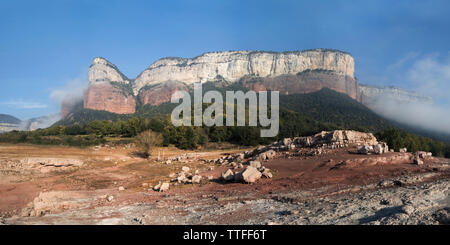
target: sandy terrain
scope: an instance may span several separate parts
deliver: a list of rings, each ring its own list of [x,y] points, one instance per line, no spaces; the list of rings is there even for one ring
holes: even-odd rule
[[[412,164],[411,153],[386,153],[382,155],[358,155],[352,147],[330,150],[314,156],[301,156],[294,151],[280,153],[273,159],[262,163],[273,172],[273,179],[263,178],[252,184],[236,183],[226,183],[220,180],[220,174],[231,167],[226,164],[219,164],[205,160],[216,159],[229,153],[239,153],[245,150],[195,152],[183,151],[172,148],[156,149],[151,160],[145,160],[134,156],[132,146],[83,148],[53,147],[18,145],[0,145],[0,223],[7,224],[443,224],[448,222],[450,207],[449,189],[450,159],[430,157],[423,165]],[[151,189],[160,182],[171,181],[170,173],[179,173],[184,165],[193,171],[197,170],[203,178],[200,184],[180,184],[171,182],[169,191],[157,192]],[[191,158],[166,164],[166,158],[191,153]],[[157,152],[163,150],[165,159],[157,160]]]

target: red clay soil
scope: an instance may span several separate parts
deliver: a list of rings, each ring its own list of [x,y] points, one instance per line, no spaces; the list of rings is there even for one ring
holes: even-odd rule
[[[116,202],[133,203],[143,203],[156,202],[163,196],[179,196],[181,204],[184,194],[193,197],[212,197],[210,201],[218,200],[229,197],[244,197],[250,195],[255,197],[286,192],[296,190],[309,190],[327,186],[329,193],[345,188],[379,182],[384,179],[415,173],[434,172],[433,164],[448,160],[434,158],[423,165],[414,165],[409,158],[411,154],[407,153],[389,153],[381,155],[357,155],[343,149],[312,157],[280,158],[262,163],[265,167],[270,169],[274,174],[273,179],[261,179],[255,184],[227,183],[216,180],[199,185],[172,185],[168,192],[158,193],[150,190],[151,195],[146,195],[149,191],[140,186],[147,179],[157,180],[157,176],[152,175],[152,171],[147,167],[149,163],[134,163],[142,165],[128,165],[85,167],[70,173],[61,173],[40,177],[28,177],[16,180],[3,179],[0,183],[0,216],[6,217],[18,212],[42,192],[49,191],[83,191],[90,195],[98,195],[98,192],[114,194]],[[204,171],[199,174],[205,177],[212,176],[217,179],[228,167],[220,166],[211,171]],[[174,171],[173,167],[161,164],[167,169],[160,173],[160,178],[166,180],[169,173]],[[112,205],[105,201],[91,203],[92,206]],[[128,190],[122,193],[117,190],[119,186],[123,186]],[[203,169],[208,168],[209,164],[203,164]]]

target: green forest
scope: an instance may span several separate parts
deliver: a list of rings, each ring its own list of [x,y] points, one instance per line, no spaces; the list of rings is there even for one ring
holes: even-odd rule
[[[132,142],[137,135],[148,130],[162,135],[164,146],[173,145],[181,149],[195,149],[210,142],[225,143],[230,143],[238,145],[253,146],[271,143],[281,138],[312,135],[321,131],[327,131],[339,129],[347,129],[374,133],[380,141],[383,141],[396,150],[406,146],[410,152],[420,150],[429,151],[438,156],[450,157],[450,144],[411,133],[380,117],[366,107],[347,96],[329,89],[323,89],[317,92],[308,94],[280,95],[280,125],[278,137],[272,138],[260,138],[261,127],[252,127],[246,126],[238,127],[214,126],[210,127],[202,126],[197,127],[191,126],[176,127],[171,124],[169,114],[176,105],[168,103],[157,106],[144,106],[138,109],[135,115],[119,115],[103,111],[96,111],[80,108],[68,117],[49,128],[27,132],[21,131],[13,131],[8,133],[0,134],[0,142],[15,143],[25,143],[51,145],[64,145],[81,147],[101,144],[109,142],[114,138],[114,142]],[[204,110],[208,105],[204,103]]]

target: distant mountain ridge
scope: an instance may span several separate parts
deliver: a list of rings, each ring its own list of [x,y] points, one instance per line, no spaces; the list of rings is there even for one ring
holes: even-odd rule
[[[39,128],[47,128],[49,127],[61,119],[61,117],[59,113],[54,114],[28,119],[23,121],[13,116],[4,114],[0,114],[0,133],[7,132],[15,130],[30,131],[35,130]]]
[[[0,123],[17,124],[18,124],[22,121],[21,120],[13,116],[5,114],[0,114]]]

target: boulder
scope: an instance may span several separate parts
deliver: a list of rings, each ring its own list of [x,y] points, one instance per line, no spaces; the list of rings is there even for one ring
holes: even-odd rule
[[[223,172],[221,176],[223,180],[228,181],[230,181],[234,179],[234,174],[232,170],[228,169],[227,171]]]
[[[268,178],[272,178],[273,176],[269,169],[265,169],[261,172],[263,177]]]
[[[202,176],[198,175],[194,175],[192,178],[192,183],[200,183],[202,179]]]
[[[250,161],[249,164],[249,166],[251,166],[255,168],[260,168],[262,166],[260,162],[258,161]]]
[[[262,177],[262,175],[260,171],[259,172],[257,168],[250,166],[249,166],[241,172],[243,181],[247,183],[253,183],[255,182]]]
[[[358,153],[361,154],[369,154],[372,149],[372,147],[368,145],[363,145],[362,147],[358,149]]]
[[[184,172],[180,172],[179,176],[176,178],[176,181],[179,183],[186,183],[188,180],[186,177]]]
[[[414,155],[420,158],[424,159],[432,156],[432,153],[431,152],[419,151],[414,154]]]
[[[169,183],[165,182],[163,183],[162,183],[159,189],[160,192],[163,192],[169,190]]]
[[[377,144],[373,146],[374,153],[377,154],[383,154],[384,152],[384,148],[382,144]]]

